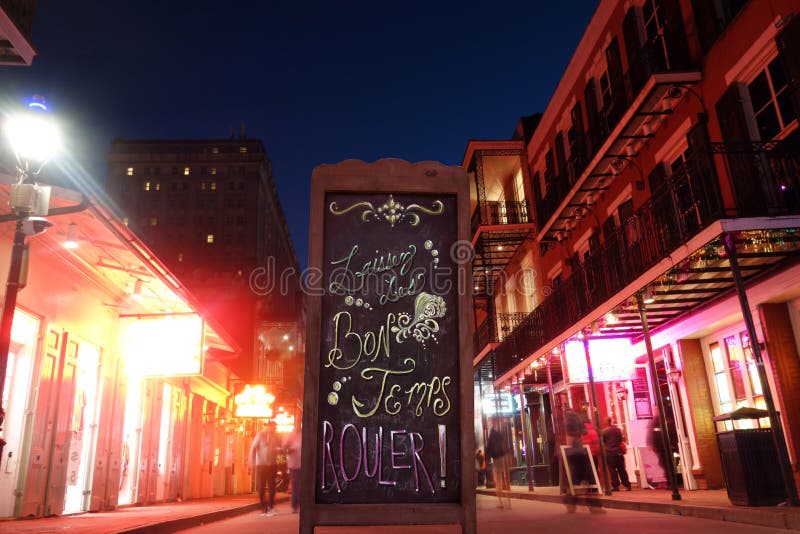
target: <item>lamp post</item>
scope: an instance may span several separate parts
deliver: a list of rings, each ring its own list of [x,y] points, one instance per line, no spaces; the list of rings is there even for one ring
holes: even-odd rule
[[[10,186],[9,204],[16,221],[16,225],[11,253],[9,270],[0,321],[0,429],[3,425],[5,413],[2,403],[11,339],[12,327],[18,292],[22,283],[21,275],[26,254],[25,237],[42,233],[52,224],[42,216],[47,214],[49,207],[49,187],[31,183],[58,148],[59,144],[59,136],[55,126],[46,115],[47,108],[42,99],[35,99],[30,103],[25,113],[7,118],[4,129],[9,143],[15,155],[17,181]],[[0,458],[6,441],[0,437]]]

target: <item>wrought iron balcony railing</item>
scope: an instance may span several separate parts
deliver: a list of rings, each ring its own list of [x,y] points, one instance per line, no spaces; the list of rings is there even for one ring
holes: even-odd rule
[[[527,313],[517,312],[519,313],[502,313],[496,314],[494,318],[488,317],[484,320],[475,332],[475,353],[479,354],[488,344],[501,342],[527,317]]]
[[[669,55],[665,37],[660,35],[646,42],[636,55],[629,62],[629,69],[623,74],[624,94],[614,96],[613,102],[607,107],[599,111],[594,127],[586,132],[586,148],[584,157],[583,151],[579,152],[580,156],[570,161],[566,175],[556,177],[553,182],[556,186],[548,190],[543,198],[537,201],[537,218],[542,226],[553,216],[561,203],[586,169],[588,165],[609,137],[632,104],[637,98],[651,76],[661,74],[684,70],[689,67],[687,59]]]
[[[704,152],[686,163],[682,170],[666,178],[634,215],[608,235],[597,253],[588,257],[560,286],[553,288],[548,298],[529,314],[495,351],[499,375],[507,372],[529,355],[556,337],[591,311],[605,302],[687,240],[724,215],[719,184],[708,154]]]
[[[519,224],[531,222],[528,213],[527,203],[523,201],[484,201],[479,203],[472,217],[472,230],[473,234],[482,226]]]
[[[800,131],[796,131],[790,138],[780,142],[769,142],[711,143],[712,152],[723,156],[724,165],[736,198],[735,216],[795,214],[800,210]]]
[[[600,250],[581,265],[535,309],[518,326],[495,350],[498,377],[506,372],[613,296],[681,245],[719,218],[782,215],[800,215],[800,131],[783,142],[733,144],[729,143],[711,143],[709,152],[698,150],[681,171],[667,177],[630,219],[606,237]],[[734,203],[723,207],[720,185],[711,158],[711,153],[722,159],[734,196]]]

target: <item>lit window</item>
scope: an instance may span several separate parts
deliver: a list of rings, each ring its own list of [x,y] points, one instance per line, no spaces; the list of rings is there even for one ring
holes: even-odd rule
[[[211,190],[216,190],[217,186],[216,182],[211,182],[210,186]]]
[[[245,146],[241,146],[239,147],[239,151],[242,155],[243,154],[247,153],[247,147]]]
[[[183,173],[185,175],[189,175],[190,173],[190,169],[189,167],[185,167]]]
[[[214,243],[214,234],[207,234],[206,240],[208,244]]]
[[[149,221],[150,226],[157,226],[158,224],[158,218],[156,217],[151,217]]]
[[[144,184],[144,191],[150,191],[151,189],[151,183],[150,181],[146,181]]]
[[[155,189],[156,191],[160,191],[160,183],[156,182],[158,183],[155,183]]]
[[[183,253],[179,253],[177,258],[178,262],[183,262],[184,257]]]
[[[132,167],[128,167],[127,170],[127,175],[129,176],[133,176],[134,172],[134,168]]]
[[[218,154],[219,152],[219,148],[217,147],[212,147],[211,151],[213,155],[214,154]]]
[[[206,182],[201,182],[200,187],[201,185],[201,190],[206,190]]]
[[[216,167],[212,167],[211,170],[211,175],[216,175],[217,173],[217,169]]]
[[[769,141],[786,129],[793,117],[790,91],[780,58],[776,57],[748,86],[748,90],[755,120],[757,125],[761,141]]]

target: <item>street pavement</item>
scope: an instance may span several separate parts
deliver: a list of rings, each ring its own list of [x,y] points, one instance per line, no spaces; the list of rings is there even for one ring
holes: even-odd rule
[[[775,532],[800,531],[800,509],[779,506],[761,507],[732,506],[725,490],[681,491],[681,501],[672,501],[670,491],[634,489],[630,492],[616,492],[609,496],[590,494],[575,499],[560,495],[557,487],[537,487],[533,493],[526,487],[513,486],[510,493],[511,509],[498,510],[498,501],[492,490],[477,488],[479,534],[499,532],[510,534],[509,527],[515,532],[542,532],[557,531],[562,534],[576,530],[592,529],[588,534],[633,532],[644,533],[674,532],[683,529],[734,534],[741,532]],[[298,532],[298,515],[290,513],[289,495],[278,493],[277,498],[278,515],[270,517],[260,515],[257,495],[250,494],[141,506],[131,506],[105,512],[76,514],[67,516],[16,520],[0,520],[0,533],[43,533],[96,534],[103,533],[148,534],[172,533],[204,525],[200,532]],[[413,534],[407,526],[366,530],[383,534]],[[433,534],[437,529],[427,529],[423,534]]]
[[[478,494],[477,501],[478,534],[545,533],[564,534],[574,532],[597,534],[653,534],[683,532],[700,532],[707,534],[787,533],[787,530],[721,521],[648,512],[600,508],[594,508],[590,511],[587,506],[577,506],[573,509],[561,504],[515,499],[511,501],[511,509],[497,509],[497,498]],[[269,532],[271,534],[298,533],[298,514],[292,514],[288,504],[277,505],[278,515],[269,517],[254,512],[206,525],[185,530],[179,532],[195,534],[220,534],[234,532],[240,534]],[[413,528],[405,527],[369,529],[377,534],[413,534]],[[425,534],[433,534],[434,530]]]

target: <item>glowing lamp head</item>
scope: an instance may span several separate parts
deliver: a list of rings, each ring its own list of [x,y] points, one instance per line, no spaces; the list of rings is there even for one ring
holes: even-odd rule
[[[61,145],[59,130],[55,124],[42,108],[43,104],[35,102],[29,106],[29,110],[23,113],[9,117],[6,122],[4,130],[11,147],[19,159],[31,163],[42,164],[49,160],[57,152]]]

